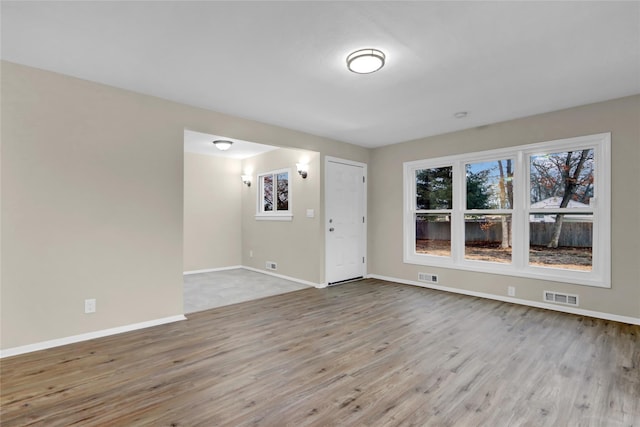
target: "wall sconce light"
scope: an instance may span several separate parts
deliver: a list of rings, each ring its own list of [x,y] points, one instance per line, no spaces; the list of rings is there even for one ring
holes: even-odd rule
[[[298,163],[296,164],[298,173],[302,176],[303,180],[307,178],[308,168],[308,164],[304,163]]]
[[[229,149],[233,143],[232,141],[226,140],[216,140],[212,142],[216,147],[217,148],[222,151],[225,151]]]
[[[251,175],[242,175],[241,178],[242,178],[242,182],[248,186],[249,188],[251,185]]]

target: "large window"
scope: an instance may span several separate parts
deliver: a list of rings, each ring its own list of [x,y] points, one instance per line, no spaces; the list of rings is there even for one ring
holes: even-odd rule
[[[258,174],[258,198],[256,219],[267,220],[292,220],[291,207],[291,201],[289,187],[289,180],[290,170],[284,169],[260,174]]]
[[[404,163],[405,218],[404,223],[404,261],[411,263],[538,278],[604,287],[610,287],[610,134],[601,134],[511,148]]]

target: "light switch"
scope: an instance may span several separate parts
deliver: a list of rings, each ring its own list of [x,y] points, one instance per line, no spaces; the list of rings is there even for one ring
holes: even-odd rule
[[[309,218],[314,218],[315,214],[314,209],[307,209],[306,212],[306,216]]]

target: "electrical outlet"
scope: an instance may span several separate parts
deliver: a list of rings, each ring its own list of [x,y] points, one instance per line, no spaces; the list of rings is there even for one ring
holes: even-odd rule
[[[253,250],[249,250],[249,257],[252,258],[253,256]]]
[[[96,299],[86,299],[85,302],[85,313],[92,313],[96,312]]]
[[[514,286],[508,286],[508,296],[510,296],[514,297],[516,295],[516,291]]]
[[[266,269],[273,270],[277,270],[277,263],[271,261],[267,261],[266,264]]]

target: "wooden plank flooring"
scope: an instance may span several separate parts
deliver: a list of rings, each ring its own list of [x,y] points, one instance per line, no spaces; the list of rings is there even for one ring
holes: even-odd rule
[[[321,290],[308,289],[188,315],[188,320],[1,360],[1,426],[339,426],[640,426],[640,327],[396,284],[371,279]]]

